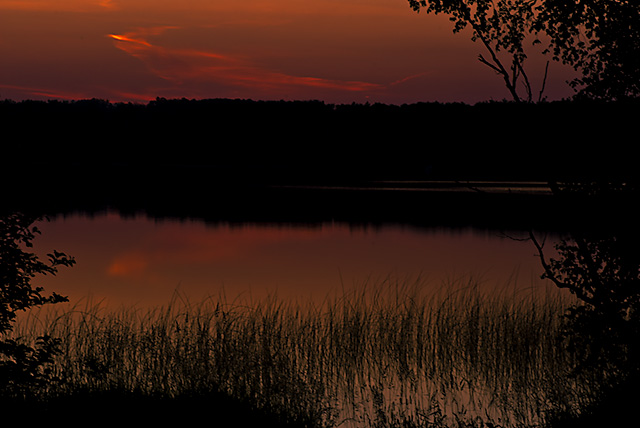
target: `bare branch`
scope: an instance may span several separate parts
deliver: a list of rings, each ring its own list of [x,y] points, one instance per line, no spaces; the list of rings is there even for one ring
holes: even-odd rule
[[[593,304],[593,297],[582,289],[573,284],[562,281],[555,275],[552,268],[547,261],[543,251],[544,243],[540,244],[531,230],[529,233],[530,238],[537,250],[539,258],[544,270],[543,278],[546,278],[550,280],[559,288],[564,289],[568,289],[580,299],[586,303]]]
[[[478,57],[479,61],[494,70],[496,73],[501,74],[502,74],[502,71],[497,67],[492,64],[483,57],[483,55],[479,54]]]
[[[553,275],[552,270],[550,266],[547,262],[546,258],[543,251],[544,243],[540,244],[536,238],[532,231],[529,232],[529,237],[532,242],[536,248],[540,260],[543,268],[545,272],[543,277],[550,279],[557,287],[562,288],[567,288],[567,285],[559,280]]]
[[[533,100],[531,84],[530,83],[527,75],[522,65],[521,61],[517,61],[517,65],[519,69],[520,74],[523,76],[525,89],[526,89],[528,97],[528,102],[530,102]]]
[[[546,63],[544,76],[541,89],[539,94],[538,101],[538,102],[542,101],[543,95],[543,93],[545,89],[547,77],[548,75],[549,61],[546,62]]]
[[[491,64],[480,55],[480,61],[489,66],[503,76],[506,85],[512,96],[517,103],[521,101],[518,95],[515,87],[513,83],[510,79],[508,73],[500,61],[490,44],[486,39],[482,31],[478,27],[475,23],[472,23],[472,26],[476,32],[479,38],[485,47],[490,53],[492,58],[493,64]]]

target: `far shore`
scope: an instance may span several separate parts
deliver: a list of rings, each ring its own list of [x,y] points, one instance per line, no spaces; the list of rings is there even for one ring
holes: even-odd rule
[[[636,136],[639,102],[556,101],[533,104],[506,102],[467,104],[420,103],[400,106],[376,104],[331,105],[320,101],[262,101],[219,99],[197,100],[159,98],[146,104],[114,103],[104,100],[0,102],[7,135],[17,135],[0,146],[0,190],[3,195],[2,209],[30,210],[53,215],[79,211],[93,213],[112,208],[125,214],[143,213],[153,217],[199,218],[206,221],[257,222],[312,222],[335,221],[404,224],[564,230],[577,225],[616,224],[619,216],[631,212],[628,201],[606,201],[558,201],[551,196],[546,182],[558,181],[638,179],[636,156],[628,135]],[[590,218],[605,207],[608,220]]]

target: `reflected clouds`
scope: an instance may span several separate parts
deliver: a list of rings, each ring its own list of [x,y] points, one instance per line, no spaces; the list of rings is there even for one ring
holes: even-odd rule
[[[39,285],[56,291],[76,301],[90,296],[99,300],[106,299],[113,304],[143,302],[147,304],[164,304],[178,288],[194,299],[224,291],[229,298],[251,292],[254,296],[276,292],[294,297],[313,296],[324,298],[328,293],[358,287],[365,281],[376,281],[396,274],[399,278],[424,278],[430,286],[440,287],[443,280],[471,274],[480,279],[486,276],[486,286],[503,286],[517,270],[523,280],[522,287],[530,287],[529,276],[539,278],[539,262],[526,243],[466,231],[456,234],[438,230],[419,230],[401,227],[363,228],[331,223],[310,227],[282,226],[254,224],[208,226],[201,222],[162,221],[157,222],[144,218],[122,219],[110,213],[90,218],[76,215],[44,223],[38,226],[43,231],[38,244],[40,249],[60,248],[77,259],[77,266],[59,275],[42,278]]]
[[[110,276],[134,279],[145,277],[154,269],[184,267],[222,263],[241,263],[254,256],[256,252],[263,252],[270,247],[307,242],[316,242],[323,234],[327,236],[327,230],[317,229],[283,228],[265,228],[254,226],[245,226],[241,228],[226,227],[212,228],[186,228],[182,225],[169,223],[162,226],[162,233],[153,234],[139,241],[135,247],[114,255],[105,272]]]
[[[131,253],[124,256],[119,257],[110,264],[107,269],[107,273],[109,276],[132,277],[137,277],[144,273],[149,266],[149,260],[144,254],[138,253]]]

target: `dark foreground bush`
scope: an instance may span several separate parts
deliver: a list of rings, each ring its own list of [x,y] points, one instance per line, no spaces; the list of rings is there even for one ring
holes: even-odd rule
[[[78,393],[46,400],[24,399],[3,400],[0,404],[0,411],[3,415],[3,422],[18,424],[26,423],[45,424],[61,420],[65,427],[135,427],[198,426],[222,427],[305,428],[314,426],[311,420],[291,420],[291,417],[258,409],[249,403],[215,392],[189,396],[183,396],[171,398],[155,397],[139,393],[112,391]]]
[[[587,428],[618,427],[622,428],[636,426],[637,422],[637,406],[640,401],[640,380],[637,375],[635,377],[631,377],[615,387],[602,394],[599,399],[582,411],[580,415],[573,415],[565,414],[555,415],[550,421],[549,426],[552,428]]]

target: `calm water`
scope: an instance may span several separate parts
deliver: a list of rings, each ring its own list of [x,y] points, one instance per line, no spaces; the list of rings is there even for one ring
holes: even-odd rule
[[[225,292],[228,300],[239,296],[256,298],[275,293],[282,297],[323,299],[329,293],[356,289],[390,278],[401,282],[422,279],[425,287],[437,288],[446,283],[472,277],[481,281],[484,288],[493,289],[507,286],[525,289],[542,284],[539,278],[541,270],[532,244],[511,239],[498,232],[469,229],[417,228],[399,225],[375,227],[354,226],[344,223],[327,223],[308,226],[273,224],[207,224],[198,221],[154,220],[145,217],[123,218],[114,212],[91,217],[80,215],[54,218],[40,225],[42,234],[36,242],[36,251],[44,253],[55,249],[74,256],[78,264],[70,269],[62,269],[56,277],[46,277],[41,283],[46,290],[68,295],[73,303],[89,298],[113,305],[154,305],[166,303],[177,290],[193,301]],[[511,233],[516,237],[524,237],[523,233]]]
[[[154,220],[144,217],[123,218],[114,212],[91,217],[80,215],[56,218],[40,225],[42,232],[36,251],[62,250],[75,257],[78,264],[41,283],[47,290],[70,296],[70,305],[103,302],[105,306],[146,308],[168,303],[177,290],[192,303],[224,293],[229,301],[248,298],[256,300],[275,294],[282,298],[322,303],[327,297],[353,291],[359,294],[387,280],[412,285],[418,280],[423,292],[440,293],[445,286],[455,291],[471,279],[482,291],[508,291],[507,298],[528,297],[532,290],[546,290],[550,285],[539,279],[541,268],[532,243],[514,239],[524,237],[524,232],[510,234],[469,228],[421,228],[392,224],[376,227],[327,222],[313,225],[230,223],[206,224],[202,221]],[[527,353],[512,352],[524,334],[552,325],[540,310],[508,312],[508,317],[489,306],[479,316],[465,310],[464,293],[455,293],[436,303],[441,312],[421,318],[405,306],[408,314],[399,313],[410,326],[419,319],[427,334],[415,343],[410,328],[406,334],[380,337],[391,324],[393,317],[353,330],[351,322],[345,322],[345,334],[333,338],[342,345],[327,348],[312,341],[306,346],[325,350],[333,359],[322,362],[317,368],[322,375],[315,379],[314,357],[293,370],[311,374],[308,382],[321,379],[327,389],[319,398],[334,407],[341,426],[359,428],[384,410],[391,418],[394,409],[418,414],[436,404],[448,418],[480,416],[503,421],[505,427],[522,418],[537,421],[539,406],[549,404],[547,378],[561,379],[562,368],[548,362],[549,355],[529,350],[544,349],[544,340],[525,342]],[[465,353],[466,340],[482,331],[487,342],[478,365],[478,351],[472,342],[470,355]],[[347,340],[355,330],[371,341],[367,347],[356,346],[360,342]],[[263,366],[280,379],[279,365],[269,362]],[[514,385],[544,385],[533,394]],[[239,365],[243,379],[251,377],[252,367]],[[231,347],[234,357],[243,362],[243,348]],[[295,351],[305,355],[308,349],[303,346]],[[386,340],[396,342],[389,349]],[[489,322],[478,328],[480,320]],[[353,356],[358,364],[348,363]],[[542,323],[535,319],[539,312]]]

